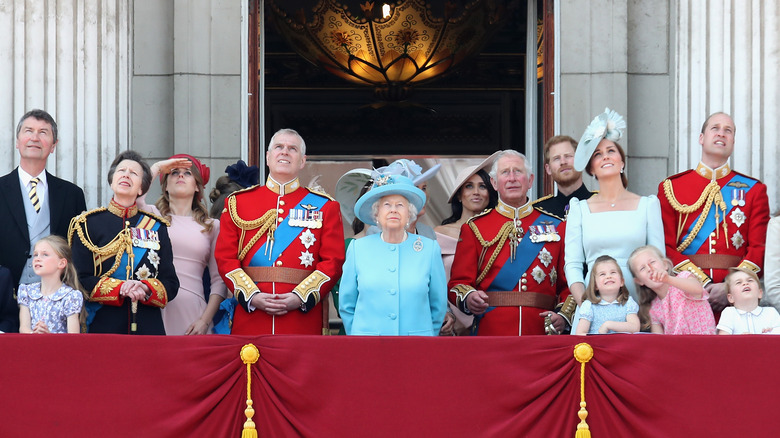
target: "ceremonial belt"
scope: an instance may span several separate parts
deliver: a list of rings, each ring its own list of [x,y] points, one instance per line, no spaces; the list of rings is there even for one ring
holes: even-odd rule
[[[243,268],[247,275],[255,282],[274,282],[298,285],[310,275],[312,271],[286,267],[265,267],[249,266]]]
[[[550,295],[534,292],[502,291],[493,291],[487,293],[488,297],[488,303],[490,307],[514,307],[523,306],[538,308],[546,310],[554,310],[556,305],[556,298]]]
[[[703,270],[710,269],[726,269],[737,266],[742,262],[742,257],[734,255],[716,254],[692,254],[688,256],[691,262],[693,263]]]
[[[696,235],[687,248],[680,252],[685,255],[692,255],[696,253],[709,238],[710,234],[721,224],[715,221],[715,217],[717,206],[713,203],[701,228]],[[746,193],[758,182],[754,179],[735,174],[730,181],[723,186],[720,190],[721,196],[724,200],[726,207],[720,222],[725,222],[726,218],[734,207],[731,203],[725,201],[728,197],[728,192],[734,190],[734,182],[737,185],[742,185]],[[693,221],[687,232],[678,240],[683,243],[693,231],[701,215],[700,213]]]

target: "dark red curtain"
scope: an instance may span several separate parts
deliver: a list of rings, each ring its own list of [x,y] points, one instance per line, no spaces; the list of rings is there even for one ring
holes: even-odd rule
[[[34,335],[0,334],[0,349],[3,353],[0,437],[34,436],[191,437],[241,437],[246,396],[246,367],[238,356],[242,345],[252,342],[260,349],[260,360],[252,368],[252,395],[256,412],[254,418],[260,437],[496,437],[573,437],[578,423],[580,366],[572,354],[578,342],[588,342],[595,352],[586,369],[587,420],[594,438],[606,437],[777,436],[774,414],[780,386],[775,370],[780,362],[780,336],[686,336],[618,335],[582,337],[464,338],[367,338],[288,336],[240,337],[236,336],[150,337],[103,335]]]

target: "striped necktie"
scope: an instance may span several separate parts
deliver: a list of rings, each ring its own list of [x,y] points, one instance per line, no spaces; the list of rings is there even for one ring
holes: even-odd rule
[[[37,186],[41,179],[35,177],[30,180],[31,187],[29,191],[29,197],[32,203],[32,204],[36,211],[36,213],[40,213],[41,204],[37,194]]]

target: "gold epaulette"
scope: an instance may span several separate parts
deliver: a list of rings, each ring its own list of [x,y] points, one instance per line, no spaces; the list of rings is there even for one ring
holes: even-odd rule
[[[335,201],[335,199],[327,193],[325,192],[323,188],[318,186],[314,187],[308,187],[307,185],[306,189],[310,191],[312,193],[326,198],[332,201]]]
[[[544,209],[540,206],[534,205],[534,209],[542,213],[560,220],[564,222],[565,218],[562,218],[555,214]]]
[[[151,212],[144,210],[140,210],[139,208],[139,212],[140,212],[147,216],[154,218],[168,227],[170,227],[170,221],[167,219],[161,216]]]
[[[489,213],[494,209],[492,208],[487,208],[481,212],[476,214],[467,220],[467,223],[471,223],[472,222],[476,219]]]
[[[535,203],[541,202],[553,197],[555,195],[551,194],[546,195],[532,202],[532,204],[537,204]]]

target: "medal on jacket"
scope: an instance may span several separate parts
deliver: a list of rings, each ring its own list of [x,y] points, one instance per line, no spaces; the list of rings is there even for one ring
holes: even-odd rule
[[[311,210],[317,208],[313,206],[303,205],[301,206],[305,209],[294,209],[290,211],[290,218],[288,222],[291,227],[301,227],[314,229],[318,229],[322,227],[322,212]]]
[[[745,206],[745,191],[742,189],[733,189],[732,192],[732,196],[731,205],[736,207],[737,206]]]
[[[131,233],[133,246],[137,247],[156,250],[160,250],[160,241],[158,232],[156,231],[133,227],[130,229]]]
[[[416,240],[413,245],[413,248],[415,252],[419,252],[422,251],[423,247],[423,243],[422,242],[421,237],[418,236]]]

